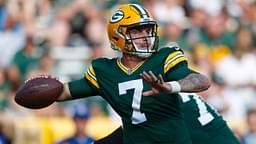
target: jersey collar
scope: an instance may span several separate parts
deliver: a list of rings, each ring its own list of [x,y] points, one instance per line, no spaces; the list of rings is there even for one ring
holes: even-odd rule
[[[118,58],[116,61],[117,64],[120,69],[128,75],[130,75],[134,73],[140,66],[141,68],[141,66],[144,62],[145,61],[140,62],[135,68],[131,69],[128,68],[121,63],[121,58]]]

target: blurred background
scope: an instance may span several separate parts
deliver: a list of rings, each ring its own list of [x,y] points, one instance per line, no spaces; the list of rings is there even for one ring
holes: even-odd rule
[[[105,101],[100,97],[95,97],[68,102],[56,103],[44,109],[38,110],[31,110],[18,106],[13,100],[17,88],[28,78],[41,74],[50,74],[57,77],[64,82],[82,77],[92,59],[102,56],[112,57],[118,55],[110,49],[106,32],[106,24],[113,8],[120,4],[133,2],[141,4],[148,9],[159,23],[160,29],[160,46],[176,41],[184,51],[190,64],[191,68],[208,76],[212,82],[211,88],[200,94],[222,114],[238,138],[242,141],[249,137],[251,143],[245,144],[256,144],[256,16],[256,0],[146,0],[18,0],[0,0],[0,140],[5,139],[7,143],[22,144],[51,144],[70,136],[76,131],[72,116],[84,106],[88,108],[89,118],[86,124],[85,131],[94,138],[97,139],[107,135],[120,125],[120,120]]]

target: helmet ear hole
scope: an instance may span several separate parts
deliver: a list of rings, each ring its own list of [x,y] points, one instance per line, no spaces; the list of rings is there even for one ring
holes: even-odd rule
[[[120,39],[117,37],[113,37],[114,40],[117,41]]]

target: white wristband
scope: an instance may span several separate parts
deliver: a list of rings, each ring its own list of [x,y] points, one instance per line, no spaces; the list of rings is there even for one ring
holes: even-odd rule
[[[171,86],[172,90],[171,89],[170,93],[177,93],[181,91],[181,87],[179,83],[176,81],[172,81],[170,82],[166,82]]]

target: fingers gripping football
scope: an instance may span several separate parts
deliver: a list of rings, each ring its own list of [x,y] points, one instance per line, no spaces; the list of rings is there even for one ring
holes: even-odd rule
[[[50,75],[40,75],[33,77],[29,78],[23,82],[26,83],[29,81],[34,80],[32,79],[45,78],[45,79],[49,78],[57,80],[60,80],[56,77],[54,77]]]

